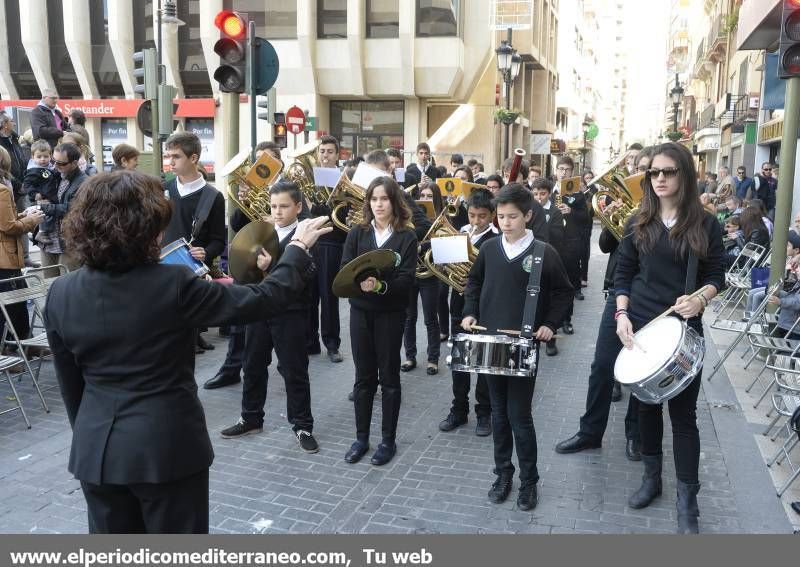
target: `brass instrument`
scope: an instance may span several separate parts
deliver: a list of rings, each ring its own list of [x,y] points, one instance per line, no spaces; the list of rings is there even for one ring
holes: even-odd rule
[[[435,276],[458,292],[463,294],[466,285],[469,272],[478,254],[478,249],[470,242],[468,233],[468,262],[443,264],[435,265],[432,255],[432,249],[428,248],[420,257],[417,266],[416,277],[423,278]],[[420,245],[430,242],[433,238],[457,236],[462,235],[450,222],[447,217],[446,211],[442,211],[435,220],[423,239]]]
[[[563,197],[580,191],[581,183],[581,177],[579,176],[564,179],[559,182],[559,192],[555,195],[554,200],[556,206],[561,206],[563,201]]]
[[[644,180],[644,172],[629,176],[623,176],[622,171],[627,171],[624,167],[624,157],[612,164],[608,170],[592,181],[601,187],[593,197],[591,205],[604,227],[608,229],[617,240],[621,241],[624,233],[626,223],[639,206],[644,194],[643,184]],[[622,200],[622,206],[612,211],[607,211],[608,205],[601,208],[601,204],[607,197],[613,201]]]
[[[317,187],[315,183],[313,167],[319,167],[317,156],[319,141],[313,141],[301,147],[291,156],[294,160],[286,169],[284,176],[286,179],[297,184],[301,192],[308,201],[313,205],[325,205],[330,196],[330,190],[326,187]]]
[[[283,169],[283,163],[266,153],[253,164],[251,160],[251,152],[249,148],[239,153],[216,173],[221,176],[231,176],[236,184],[228,184],[228,197],[251,221],[256,222],[260,221],[271,213],[268,187],[276,179]],[[247,197],[239,200],[238,185],[248,187]]]
[[[350,231],[352,227],[364,222],[363,211],[365,196],[365,190],[354,184],[343,172],[337,184],[330,193],[326,202],[332,209],[331,218],[332,222],[340,229],[346,232]],[[347,210],[345,221],[341,220],[340,213],[345,209]]]

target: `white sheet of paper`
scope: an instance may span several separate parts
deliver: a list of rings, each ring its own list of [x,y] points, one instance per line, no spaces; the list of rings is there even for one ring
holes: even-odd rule
[[[335,187],[337,184],[341,176],[341,171],[337,168],[328,168],[314,167],[313,170],[315,185],[319,187]]]
[[[402,183],[405,182],[405,168],[403,168],[397,167],[399,168],[395,168],[395,179],[398,183]]]
[[[460,235],[458,236],[432,238],[431,243],[432,253],[435,264],[442,264],[468,262],[468,235]]]
[[[358,166],[352,180],[354,184],[366,190],[374,179],[380,177],[388,176],[387,172],[367,164],[365,162],[361,162]]]

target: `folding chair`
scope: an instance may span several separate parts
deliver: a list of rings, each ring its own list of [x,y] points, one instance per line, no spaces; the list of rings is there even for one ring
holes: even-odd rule
[[[732,315],[742,298],[751,287],[751,272],[754,267],[758,267],[760,262],[765,258],[765,247],[751,242],[745,245],[731,267],[725,275],[727,289],[714,309],[721,317],[728,306],[733,304],[730,315]]]
[[[23,363],[32,380],[45,412],[49,411],[38,382],[39,375],[43,359],[41,351],[48,346],[46,333],[42,332],[29,338],[20,338],[8,311],[8,306],[20,303],[26,303],[32,299],[33,305],[34,318],[42,319],[41,306],[49,288],[38,276],[28,275],[4,280],[4,282],[25,281],[34,280],[34,284],[27,287],[4,292],[0,292],[0,309],[5,320],[5,325],[0,341],[0,345],[17,345],[17,361]],[[31,366],[29,357],[26,350],[31,347],[39,348],[38,364],[35,371]],[[20,381],[22,376],[25,372],[20,374]]]
[[[785,426],[781,428],[787,430],[787,438],[768,462],[766,466],[771,467],[776,464],[781,465],[785,459],[791,471],[790,476],[777,491],[777,496],[781,497],[790,486],[800,475],[800,463],[792,462],[790,453],[797,445],[800,438],[800,432],[792,422],[792,416],[800,405],[800,388],[797,387],[773,394],[773,405],[778,414],[771,424],[765,435],[782,417],[786,418]],[[771,438],[775,440],[780,432],[780,430]]]
[[[16,403],[15,407],[0,411],[0,415],[19,410],[21,413],[28,429],[32,428],[19,395],[15,386],[14,381],[10,373],[10,369],[23,361],[20,357],[10,356],[0,356],[0,370],[3,374],[0,381],[6,381],[9,385],[11,389],[13,398]]]

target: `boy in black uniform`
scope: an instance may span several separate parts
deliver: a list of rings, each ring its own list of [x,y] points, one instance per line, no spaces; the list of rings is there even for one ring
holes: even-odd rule
[[[480,189],[473,191],[467,203],[469,223],[461,228],[462,233],[468,232],[473,246],[478,249],[500,232],[492,223],[495,214],[491,191]],[[439,430],[447,432],[467,423],[469,407],[470,373],[461,371],[452,371],[453,401],[449,415],[439,425]],[[485,375],[479,373],[475,388],[476,436],[487,436],[491,434],[491,406]],[[450,300],[450,308],[451,328],[460,329],[465,297],[452,288]]]
[[[531,186],[531,191],[536,202],[542,205],[547,223],[549,239],[548,242],[551,244],[561,257],[563,252],[564,227],[564,218],[561,212],[551,201],[553,186],[553,182],[544,177],[538,177],[533,180]],[[546,354],[549,356],[557,356],[558,350],[555,337],[546,342]]]
[[[502,237],[490,240],[482,247],[469,275],[465,295],[463,328],[470,332],[479,321],[491,333],[497,333],[497,329],[521,329],[530,275],[534,262],[534,234],[525,227],[531,216],[531,195],[521,184],[513,183],[503,188],[494,200]],[[536,374],[529,378],[510,377],[499,375],[487,375],[491,403],[496,480],[488,494],[490,501],[497,504],[506,500],[512,488],[514,469],[511,459],[515,443],[519,463],[521,486],[516,505],[522,510],[532,510],[538,502],[536,486],[538,481],[536,436],[531,411]],[[533,323],[534,338],[539,341],[550,340],[566,315],[572,302],[573,290],[557,252],[545,243],[541,266],[540,292]]]
[[[292,426],[300,448],[307,453],[318,452],[318,444],[312,434],[313,426],[308,369],[308,354],[305,347],[308,330],[308,311],[311,304],[311,291],[309,286],[295,303],[286,306],[284,312],[263,321],[247,325],[245,333],[245,355],[243,365],[244,382],[242,393],[242,411],[240,421],[220,433],[223,438],[234,438],[262,431],[267,390],[268,370],[271,354],[274,347],[278,360],[278,370],[284,378],[287,400],[287,419]],[[281,254],[292,241],[302,207],[302,196],[296,184],[282,181],[270,187],[270,202],[271,214],[279,238]],[[277,264],[277,258],[272,260],[271,267]]]

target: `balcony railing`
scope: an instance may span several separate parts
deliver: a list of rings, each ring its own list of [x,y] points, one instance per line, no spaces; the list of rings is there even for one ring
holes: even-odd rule
[[[716,48],[719,42],[724,42],[727,34],[724,28],[724,25],[727,20],[727,15],[719,14],[714,20],[708,35],[706,43],[707,50],[711,51]]]
[[[697,128],[698,130],[710,126],[714,125],[715,119],[715,105],[710,104],[700,113]]]

